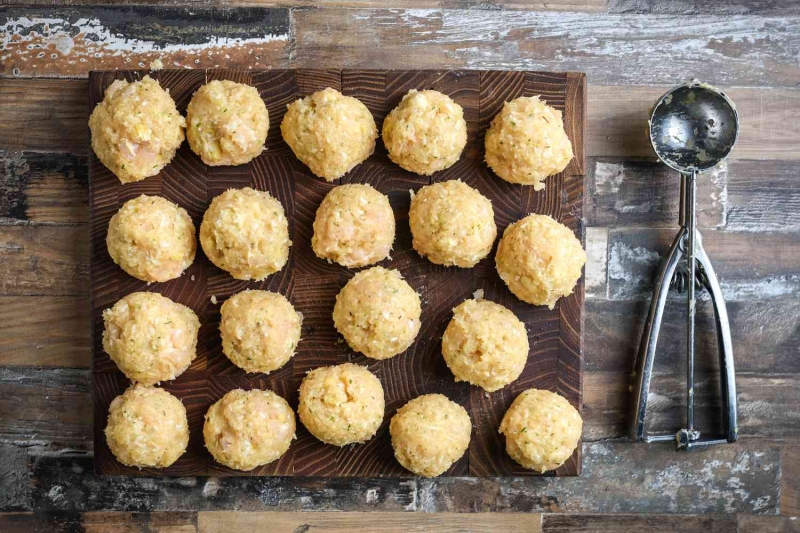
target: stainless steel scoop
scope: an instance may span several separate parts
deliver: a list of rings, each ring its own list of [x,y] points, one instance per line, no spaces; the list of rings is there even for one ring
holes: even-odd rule
[[[730,328],[725,302],[715,273],[703,247],[701,237],[696,227],[696,184],[698,173],[710,169],[727,157],[738,137],[739,121],[735,106],[723,92],[706,84],[694,80],[668,92],[659,99],[652,111],[649,132],[651,144],[659,158],[670,167],[681,173],[680,229],[658,272],[653,297],[646,322],[635,368],[631,410],[628,421],[630,438],[635,442],[648,442],[676,440],[677,448],[686,450],[700,446],[736,441],[738,434],[736,389]],[[670,286],[686,289],[688,322],[687,341],[687,401],[686,426],[675,434],[645,434],[645,422],[648,396],[657,342]],[[694,425],[694,384],[696,284],[709,292],[713,305],[719,349],[723,419],[723,436],[702,437]],[[684,254],[688,263],[685,284],[675,270]]]

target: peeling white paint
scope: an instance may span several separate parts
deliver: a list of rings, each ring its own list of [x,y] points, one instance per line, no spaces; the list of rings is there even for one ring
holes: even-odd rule
[[[596,162],[594,172],[594,179],[595,189],[598,194],[605,194],[605,195],[618,193],[625,178],[625,169],[623,164],[620,163]]]
[[[636,279],[631,270],[631,265],[650,267],[657,264],[660,260],[660,255],[656,252],[643,247],[631,247],[622,242],[615,242],[609,254],[608,265],[608,277],[612,279],[624,281],[631,281]]]
[[[728,188],[727,190],[728,178],[728,164],[727,160],[723,160],[702,178],[708,178],[713,186],[710,196],[712,201],[712,205],[720,211],[720,220],[715,227],[725,227],[727,220]]]
[[[721,281],[720,284],[725,299],[730,301],[777,298],[785,296],[800,294],[800,275],[784,275],[786,276],[769,277],[754,281]],[[707,298],[707,292],[702,294]]]
[[[586,245],[587,261],[585,269],[585,291],[586,297],[594,297],[607,298],[607,278],[608,230],[607,228],[590,227],[586,229]]]

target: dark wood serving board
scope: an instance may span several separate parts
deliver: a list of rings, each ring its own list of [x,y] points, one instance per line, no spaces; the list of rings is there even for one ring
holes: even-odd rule
[[[228,79],[255,86],[266,103],[270,120],[267,150],[250,164],[234,167],[207,167],[184,143],[172,162],[158,176],[124,186],[92,153],[90,160],[91,251],[91,300],[93,327],[94,456],[96,473],[186,476],[203,475],[246,475],[399,477],[412,476],[394,460],[387,426],[396,409],[417,395],[438,392],[463,405],[471,415],[473,431],[469,452],[443,475],[484,477],[534,475],[508,458],[498,427],[503,414],[518,393],[532,386],[560,393],[580,410],[582,377],[583,278],[572,295],[561,299],[553,310],[519,302],[504,285],[494,269],[494,252],[472,269],[444,268],[424,260],[412,248],[408,222],[409,192],[430,183],[459,178],[491,198],[500,235],[509,224],[530,213],[548,214],[567,225],[584,242],[582,223],[586,81],[583,73],[483,71],[293,70],[166,70],[149,73],[171,93],[183,114],[194,91],[209,79]],[[127,275],[109,258],[105,243],[108,221],[125,201],[143,194],[163,196],[188,210],[198,228],[211,199],[226,190],[247,186],[268,191],[284,205],[293,243],[287,267],[262,282],[239,282],[209,263],[199,246],[196,261],[179,280],[148,285]],[[116,461],[103,438],[109,403],[130,384],[102,349],[103,311],[128,293],[142,290],[157,291],[194,309],[202,323],[196,360],[184,374],[162,386],[182,400],[188,412],[191,434],[188,451],[172,466],[164,470],[127,468]],[[422,327],[416,342],[404,353],[383,362],[353,353],[334,330],[331,315],[336,294],[354,272],[318,259],[311,250],[312,223],[320,201],[336,184],[368,183],[389,196],[397,221],[397,235],[392,258],[379,264],[398,269],[422,298]],[[379,131],[384,118],[408,90],[432,88],[449,95],[463,107],[469,134],[466,148],[458,164],[429,178],[406,172],[390,161],[379,139],[375,154],[336,183],[325,183],[297,160],[281,138],[279,126],[288,103],[328,86],[359,99],[373,112]],[[202,431],[204,412],[231,388],[270,388],[297,407],[299,385],[307,370],[349,361],[368,366],[382,381],[386,396],[386,417],[376,437],[368,443],[340,448],[318,442],[297,420],[297,439],[281,460],[244,474],[217,464],[203,446]],[[531,349],[525,371],[515,383],[492,394],[453,379],[440,354],[441,336],[455,306],[483,288],[486,298],[510,307],[527,325]],[[548,178],[543,192],[503,182],[483,162],[483,133],[506,100],[536,94],[561,111],[576,156],[562,174]],[[269,375],[247,374],[230,363],[221,350],[218,328],[220,305],[227,297],[248,287],[282,292],[305,317],[297,354],[286,366]],[[114,79],[138,80],[145,71],[90,72],[88,103],[91,111]],[[567,476],[581,473],[580,447],[562,467],[545,475]]]

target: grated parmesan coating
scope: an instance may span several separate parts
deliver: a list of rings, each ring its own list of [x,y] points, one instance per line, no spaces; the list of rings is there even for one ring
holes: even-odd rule
[[[103,311],[104,326],[103,348],[126,376],[132,381],[150,385],[174,379],[185,371],[196,357],[196,348],[200,323],[198,317],[191,309],[157,293],[145,292],[135,292],[117,301],[112,308]]]
[[[111,402],[105,434],[106,441],[112,453],[119,462],[127,466],[161,468],[170,466],[185,452],[189,441],[189,431],[186,411],[181,401],[163,389],[138,384],[134,384]]]
[[[247,290],[233,296],[222,304],[220,328],[223,352],[237,366],[248,372],[261,372],[267,374],[285,365],[294,354],[300,338],[302,320],[290,302],[283,296],[277,293],[259,290]]]
[[[355,275],[337,295],[333,313],[334,325],[352,349],[374,359],[386,359],[405,351],[414,341],[420,329],[421,303],[418,295],[408,284],[397,270],[390,270],[380,267],[373,267]]]
[[[537,96],[521,97],[506,103],[501,111],[492,121],[485,138],[485,159],[490,168],[500,177],[508,182],[533,186],[537,191],[545,188],[544,180],[549,176],[563,171],[573,157],[572,145],[565,131],[561,112],[549,106]]]
[[[412,198],[409,214],[409,222],[413,239],[411,244],[419,254],[436,264],[471,268],[489,254],[497,234],[491,201],[475,189],[458,180],[451,180],[422,187]]]
[[[187,108],[187,138],[192,151],[199,155],[205,164],[212,166],[245,164],[262,153],[267,136],[269,121],[267,108],[256,89],[250,86],[226,80],[214,80],[200,87],[193,96]]]
[[[106,241],[109,254],[114,262],[130,275],[138,279],[149,282],[162,282],[177,278],[194,262],[196,251],[195,227],[186,210],[161,197],[143,195],[126,202],[110,220]]]
[[[395,218],[387,197],[368,184],[351,184],[336,187],[327,194],[317,211],[313,226],[312,248],[319,258],[334,262],[349,268],[357,268],[373,264],[388,257],[391,251],[395,236]]]
[[[383,123],[382,136],[391,160],[406,170],[423,175],[427,175],[448,168],[457,162],[466,144],[467,138],[467,126],[463,116],[463,109],[448,96],[433,90],[416,91],[412,89],[403,98],[400,104],[390,112]]]
[[[242,280],[262,280],[269,275],[282,269],[288,260],[290,243],[287,221],[282,205],[267,192],[246,188],[229,190],[214,198],[202,221],[200,231],[200,242],[205,254],[217,267],[230,273],[232,277]]]
[[[417,475],[427,477],[436,477],[447,470],[464,455],[469,445],[472,427],[469,416],[463,407],[440,394],[428,394],[417,397],[401,407],[392,418],[390,424],[390,434],[395,457],[402,466]]]
[[[159,173],[171,160],[184,139],[185,120],[178,112],[175,103],[166,90],[162,89],[158,82],[146,75],[141,81],[131,83],[123,80],[116,80],[106,89],[104,99],[94,109],[89,119],[92,147],[99,160],[124,183],[139,181]]]
[[[457,381],[466,381],[491,393],[511,383],[519,377],[525,367],[529,350],[529,344],[525,326],[510,310],[499,304],[483,299],[479,300],[466,300],[454,309],[454,314],[445,331],[442,340],[442,353],[447,364]]]
[[[355,98],[343,95],[335,89],[327,88],[290,104],[281,124],[281,130],[283,138],[298,159],[308,166],[315,175],[328,181],[332,181],[344,175],[357,165],[365,160],[374,152],[377,129],[373,117],[365,105]]]
[[[496,267],[500,276],[509,288],[520,300],[536,305],[546,305],[552,310],[559,297],[570,295],[581,276],[581,271],[586,261],[586,254],[579,241],[570,229],[548,216],[532,214],[507,227],[499,244],[496,256]]]
[[[318,439],[325,443],[340,446],[368,441],[375,435],[383,420],[385,406],[383,389],[379,379],[366,368],[354,364],[346,363],[336,366],[318,368],[308,373],[301,384],[298,414],[305,427]]]
[[[576,448],[582,432],[583,421],[578,411],[562,396],[546,390],[530,389],[519,394],[507,411],[498,431],[506,436],[506,449],[510,457],[522,466],[541,473],[558,468],[570,457]]]
[[[229,392],[210,407],[205,416],[203,434],[206,447],[217,462],[230,468],[246,471],[268,464],[280,458],[288,449],[295,436],[295,415],[288,403],[280,396],[269,390],[249,390],[236,389]]]

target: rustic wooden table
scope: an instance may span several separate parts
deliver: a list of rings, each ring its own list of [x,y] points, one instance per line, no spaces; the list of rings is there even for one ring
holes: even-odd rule
[[[84,6],[82,0],[5,1],[0,13],[0,507],[0,531],[145,529],[163,531],[371,531],[619,531],[759,532],[800,531],[800,438],[800,4],[792,1],[610,0],[495,1],[399,0],[394,10],[375,0],[277,0],[268,7],[237,7],[238,0],[201,0],[145,6]],[[587,239],[584,410],[584,470],[581,478],[361,480],[346,479],[97,477],[93,475],[89,362],[87,184],[87,72],[92,69],[145,68],[159,57],[167,67],[465,68],[585,71],[589,82],[587,192],[584,211]],[[728,163],[700,180],[699,215],[705,245],[720,275],[732,318],[738,376],[741,438],[738,443],[684,455],[669,445],[633,445],[622,438],[629,377],[654,270],[677,224],[678,179],[652,157],[644,133],[648,108],[666,88],[694,76],[728,89],[743,119],[740,140]],[[683,349],[681,340],[665,342],[658,361],[653,426],[676,429],[683,415]],[[701,305],[699,399],[702,425],[718,413],[708,304]],[[675,297],[668,306],[665,339],[681,339],[682,303]],[[350,512],[301,514],[302,510]]]

